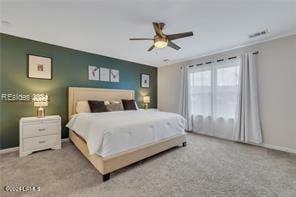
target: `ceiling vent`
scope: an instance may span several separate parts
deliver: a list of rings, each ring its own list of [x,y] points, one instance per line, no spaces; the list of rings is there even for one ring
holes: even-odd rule
[[[256,33],[249,35],[250,40],[252,38],[253,38],[257,37],[262,36],[268,33],[268,30],[267,29],[259,32],[257,32]]]
[[[10,25],[10,22],[5,20],[1,20],[1,23],[4,25]]]

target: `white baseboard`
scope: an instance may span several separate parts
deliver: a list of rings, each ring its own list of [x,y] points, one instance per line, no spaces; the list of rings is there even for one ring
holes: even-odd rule
[[[13,148],[9,148],[0,150],[0,154],[2,154],[14,152],[19,151],[19,147],[11,147]]]
[[[66,142],[69,141],[69,138],[65,138],[61,139],[62,142]]]
[[[0,150],[0,154],[2,154],[14,152],[19,151],[19,147],[11,147],[13,148],[9,148]],[[62,144],[64,142],[68,142],[69,140],[69,138],[65,138],[61,139]]]
[[[276,150],[282,151],[285,152],[292,153],[296,154],[296,149],[289,148],[285,147],[275,146],[277,145],[265,144],[260,144],[262,145],[258,145],[263,147],[266,148]]]
[[[246,143],[237,141],[235,141],[228,139],[221,138],[214,136],[208,135],[203,133],[193,132],[188,132],[190,133],[211,137],[218,139],[227,140],[225,141],[235,142],[243,144],[247,144],[261,147],[274,150],[282,151],[284,152],[296,154],[296,149],[284,147],[268,144],[263,143],[263,144]]]

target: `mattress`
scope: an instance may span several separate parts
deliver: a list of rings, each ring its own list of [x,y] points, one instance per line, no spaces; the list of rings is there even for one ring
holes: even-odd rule
[[[97,113],[80,113],[72,116],[66,127],[74,131],[86,141],[90,154],[97,154],[103,157],[109,156],[118,153],[163,139],[179,134],[183,134],[185,129],[185,119],[180,115],[173,113],[154,111],[136,110],[134,111],[121,111]]]

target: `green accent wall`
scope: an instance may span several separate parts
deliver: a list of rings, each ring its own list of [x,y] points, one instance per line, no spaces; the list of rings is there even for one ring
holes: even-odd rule
[[[143,95],[150,95],[151,99],[150,107],[157,107],[157,68],[145,65],[122,60],[99,55],[80,51],[58,46],[21,38],[1,33],[0,36],[1,53],[0,78],[0,94],[5,93],[10,93],[15,94],[22,93],[26,94],[41,93],[47,93],[50,98],[49,106],[46,109],[46,115],[60,115],[62,118],[62,138],[68,138],[68,131],[65,125],[67,122],[67,116],[68,86],[81,87],[110,88],[117,89],[130,89],[135,90],[136,96],[139,105]],[[27,103],[17,102],[6,102],[0,101],[0,149],[8,148],[18,146],[19,142],[19,120],[21,117],[36,116],[36,110],[33,106],[32,102]],[[27,54],[31,54],[52,57],[52,80],[30,79],[27,76]],[[116,69],[120,70],[120,83],[94,81],[88,80],[88,66],[91,65]],[[150,88],[140,88],[140,73],[150,74]]]

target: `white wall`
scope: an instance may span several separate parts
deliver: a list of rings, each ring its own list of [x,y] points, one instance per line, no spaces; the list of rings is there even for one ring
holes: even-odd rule
[[[180,67],[183,65],[190,65],[193,63],[200,63],[221,58],[235,56],[245,52],[259,51],[258,57],[258,76],[259,86],[260,108],[264,141],[264,146],[268,147],[296,153],[296,35],[290,36],[238,49],[184,62],[176,65],[171,65],[158,68],[158,106],[162,111],[178,112],[180,93]]]

